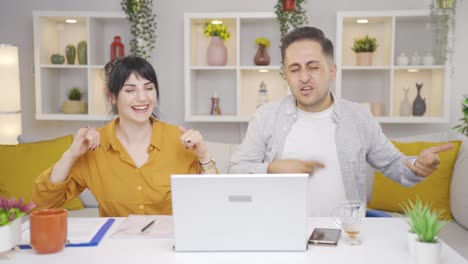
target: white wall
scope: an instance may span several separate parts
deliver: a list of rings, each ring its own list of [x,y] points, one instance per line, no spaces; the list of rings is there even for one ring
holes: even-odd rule
[[[162,119],[173,124],[183,124],[183,99],[183,12],[271,12],[277,0],[222,0],[154,0],[154,12],[157,16],[157,36],[156,47],[151,60],[157,71],[161,94],[160,110],[162,114]],[[35,105],[33,65],[33,35],[32,10],[101,11],[121,11],[119,0],[82,0],[78,1],[64,0],[26,0],[14,1],[0,0],[0,42],[19,45],[20,57],[21,89],[23,117],[23,134],[31,136],[52,137],[75,132],[78,128],[86,125],[101,126],[104,122],[50,121],[35,121]],[[384,125],[383,128],[387,135],[391,137],[449,130],[461,116],[460,106],[461,94],[468,94],[468,66],[464,63],[468,57],[468,35],[463,33],[463,25],[468,24],[468,2],[459,0],[457,15],[456,50],[454,57],[454,71],[451,90],[452,101],[451,108],[451,124],[437,125]],[[336,11],[424,9],[428,8],[428,0],[396,0],[392,1],[380,0],[337,0],[331,1],[307,0],[307,12],[310,25],[320,28],[334,41],[336,33]],[[190,123],[186,126],[201,130],[207,140],[222,142],[240,143],[248,123]],[[180,102],[180,104],[174,104],[169,102]]]

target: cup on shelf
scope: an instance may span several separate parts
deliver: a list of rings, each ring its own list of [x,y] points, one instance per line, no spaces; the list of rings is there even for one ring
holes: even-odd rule
[[[427,52],[423,58],[423,65],[429,66],[430,65],[434,65],[435,61],[435,60],[431,53],[429,52]]]
[[[421,65],[422,59],[418,52],[416,51],[414,51],[410,58],[410,64],[413,65]]]
[[[67,209],[56,208],[54,209],[45,209],[34,211],[30,214],[30,241],[32,249],[38,254],[45,254],[56,253],[62,251],[66,243],[67,237]]]
[[[409,64],[409,58],[403,51],[397,58],[396,60],[396,64],[399,66],[405,66]]]

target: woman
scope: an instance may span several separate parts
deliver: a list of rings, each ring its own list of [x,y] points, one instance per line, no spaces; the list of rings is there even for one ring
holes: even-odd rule
[[[118,114],[117,118],[102,128],[87,127],[79,129],[70,147],[56,164],[44,172],[36,179],[33,189],[32,200],[41,208],[59,207],[80,194],[85,188],[89,188],[99,203],[99,216],[127,216],[131,214],[172,214],[170,179],[171,174],[217,173],[213,158],[208,152],[201,134],[195,130],[187,130],[181,126],[177,127],[158,120],[155,114],[159,97],[159,90],[156,74],[152,66],[145,60],[138,57],[130,56],[112,61],[106,65],[108,97],[114,111]]]

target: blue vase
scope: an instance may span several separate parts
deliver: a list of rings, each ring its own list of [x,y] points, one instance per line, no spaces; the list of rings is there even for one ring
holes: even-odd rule
[[[420,94],[421,88],[422,90],[423,83],[417,84],[419,83],[416,83],[417,93],[417,95],[413,103],[413,115],[416,116],[423,116],[426,111],[426,105],[425,98],[423,99]]]

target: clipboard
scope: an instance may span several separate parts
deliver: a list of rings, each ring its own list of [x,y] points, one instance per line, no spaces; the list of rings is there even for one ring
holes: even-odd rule
[[[100,227],[96,233],[89,242],[69,243],[65,244],[65,247],[88,247],[97,246],[100,242],[106,233],[115,221],[115,219],[114,218],[110,218]],[[20,244],[19,247],[21,249],[31,249],[31,246],[28,244]]]

